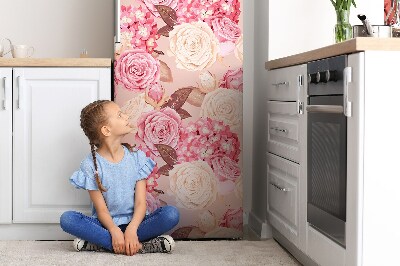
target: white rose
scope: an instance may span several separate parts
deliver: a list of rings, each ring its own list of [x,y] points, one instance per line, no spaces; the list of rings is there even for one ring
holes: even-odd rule
[[[241,128],[242,120],[242,109],[243,95],[240,91],[227,89],[223,88],[219,88],[209,93],[207,93],[202,104],[200,113],[201,117],[208,117],[212,119],[224,122],[227,125],[229,125],[232,131],[236,131]]]
[[[178,68],[193,71],[200,70],[212,66],[216,60],[219,49],[219,43],[210,26],[206,23],[201,21],[196,21],[198,22],[186,23],[174,26],[173,30],[169,32],[170,52],[176,57],[175,60]]]
[[[175,194],[176,200],[178,205],[188,209],[202,209],[211,205],[216,200],[217,192],[217,181],[211,168],[205,161],[194,161],[192,162],[185,162],[181,164],[174,165],[174,168],[169,172],[170,188],[173,194]]]
[[[198,223],[200,230],[202,230],[204,232],[208,232],[212,230],[217,227],[217,220],[214,214],[209,211],[204,211],[199,214],[199,218]]]
[[[238,38],[236,42],[236,46],[234,52],[236,57],[242,62],[243,62],[243,35],[241,35],[240,38]]]
[[[140,93],[127,102],[122,106],[121,111],[128,115],[129,117],[130,124],[133,129],[132,134],[136,134],[138,130],[138,126],[137,122],[142,113],[147,112],[154,110],[154,108],[150,105],[146,103],[145,98],[145,93]]]

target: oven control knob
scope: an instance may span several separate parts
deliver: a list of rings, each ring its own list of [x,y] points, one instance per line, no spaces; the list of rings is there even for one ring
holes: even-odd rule
[[[316,73],[309,74],[309,77],[310,83],[314,83],[315,84],[319,83],[320,79],[320,73],[318,72]]]
[[[318,81],[325,83],[327,83],[329,81],[330,77],[330,72],[328,71],[322,71],[324,72],[320,72],[320,80]]]
[[[332,70],[330,71],[326,71],[329,73],[329,77],[328,81],[332,81],[336,82],[338,79],[338,75],[336,70]]]

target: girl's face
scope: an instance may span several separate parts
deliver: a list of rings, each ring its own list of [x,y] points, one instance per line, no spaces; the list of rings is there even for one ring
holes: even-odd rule
[[[128,115],[127,115],[121,111],[120,107],[115,103],[113,102],[109,102],[111,103],[107,103],[104,107],[106,114],[108,118],[107,123],[103,128],[105,127],[107,128],[107,132],[111,135],[118,136],[122,136],[127,134],[131,132],[133,129],[130,124]]]

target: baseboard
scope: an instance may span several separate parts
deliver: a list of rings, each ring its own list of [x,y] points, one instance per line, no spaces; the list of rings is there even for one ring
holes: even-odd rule
[[[317,266],[319,265],[315,262],[299,249],[293,244],[285,237],[275,229],[272,229],[273,238],[282,246],[294,257],[298,260],[301,264],[309,266]]]
[[[64,232],[61,228],[59,224],[11,224],[7,225],[3,224],[0,224],[0,241],[3,240],[72,240],[74,237]]]
[[[249,213],[245,211],[243,213],[243,223],[244,225],[248,225],[249,215]]]
[[[272,233],[270,225],[260,219],[252,212],[249,213],[248,221],[248,225],[251,230],[256,233],[259,238],[262,239],[267,239],[272,238]]]

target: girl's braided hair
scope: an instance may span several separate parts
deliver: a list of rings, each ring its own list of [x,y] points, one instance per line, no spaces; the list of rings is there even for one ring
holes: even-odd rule
[[[91,152],[95,169],[95,179],[99,189],[102,192],[107,192],[106,188],[102,184],[98,172],[98,168],[96,158],[96,150],[101,144],[101,137],[100,133],[101,131],[101,127],[106,123],[108,118],[105,112],[104,106],[112,101],[108,100],[98,100],[89,104],[82,109],[80,117],[80,125],[88,139],[91,147]],[[132,152],[133,148],[130,144],[126,143],[121,143],[126,147]]]

